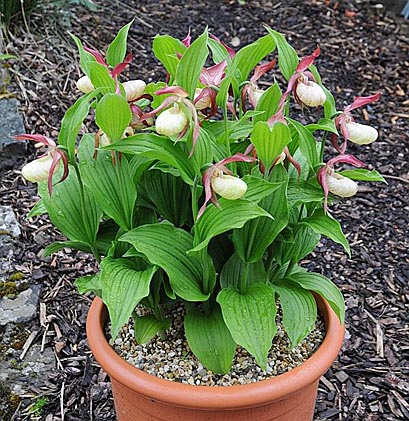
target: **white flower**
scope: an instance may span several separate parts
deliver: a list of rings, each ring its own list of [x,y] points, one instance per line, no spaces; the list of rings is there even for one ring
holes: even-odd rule
[[[352,142],[360,145],[364,145],[369,144],[375,141],[378,137],[378,133],[376,129],[368,125],[365,125],[353,122],[347,122],[346,127],[349,134],[348,140]]]
[[[132,80],[130,81],[124,82],[123,85],[125,92],[127,101],[130,102],[142,96],[146,87],[146,83],[144,81],[140,80]]]
[[[296,90],[296,94],[301,102],[306,105],[310,107],[316,107],[324,104],[326,100],[326,95],[321,86],[312,81],[306,80],[298,83]]]
[[[110,145],[112,142],[110,138],[104,133],[102,133],[99,137],[99,145],[100,147],[104,147]],[[123,134],[122,138],[125,138],[134,135],[134,131],[132,127],[130,126],[128,126],[125,130]]]
[[[333,174],[326,174],[326,179],[329,191],[334,194],[341,197],[349,197],[354,196],[357,192],[358,186],[356,182],[350,179],[339,174],[334,172]]]
[[[182,132],[188,123],[188,119],[185,113],[182,111],[176,102],[172,107],[164,111],[157,117],[155,125],[156,131],[159,134],[170,136],[176,135]]]
[[[278,160],[276,161],[274,165],[277,165],[281,163],[285,160],[286,156],[285,152],[282,152],[279,156]]]
[[[28,163],[22,168],[21,172],[24,178],[29,181],[34,183],[47,180],[52,163],[53,157],[49,155],[36,159]],[[56,171],[59,165],[59,160],[56,169]]]
[[[218,194],[222,197],[229,200],[236,200],[241,198],[246,193],[247,189],[247,184],[239,178],[221,173],[212,176],[211,181],[211,186],[214,192]]]
[[[77,89],[86,94],[93,91],[94,89],[94,87],[91,81],[88,76],[82,76],[76,83]]]

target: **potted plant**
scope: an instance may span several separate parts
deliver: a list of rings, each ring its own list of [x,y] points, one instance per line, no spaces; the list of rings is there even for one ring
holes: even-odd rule
[[[68,247],[94,254],[101,271],[75,281],[82,293],[93,291],[96,296],[86,324],[90,347],[112,381],[118,420],[166,419],[281,419],[307,420],[312,418],[318,381],[337,356],[343,339],[344,301],[338,288],[325,276],[308,271],[298,263],[315,248],[323,234],[343,246],[348,255],[351,251],[339,223],[327,208],[336,196],[349,197],[358,192],[355,180],[385,181],[376,171],[364,169],[365,164],[346,152],[347,143],[368,144],[376,140],[377,130],[354,121],[352,110],[378,100],[379,94],[358,98],[338,112],[332,94],[323,84],[314,63],[320,53],[319,48],[301,59],[281,34],[267,27],[265,35],[236,53],[206,30],[194,41],[188,35],[182,42],[165,34],[154,37],[153,52],[166,69],[166,80],[149,83],[139,80],[120,82],[121,74],[133,57],[125,52],[129,24],[123,27],[109,46],[105,56],[82,45],[78,37],[72,36],[78,47],[83,76],[76,85],[84,93],[65,114],[57,142],[42,135],[20,135],[20,139],[30,139],[45,147],[44,155],[26,165],[21,172],[28,181],[37,182],[40,198],[29,216],[45,213],[68,240],[51,244],[44,250],[46,256]],[[313,330],[319,312],[326,325],[325,339],[317,351],[299,367],[277,377],[245,385],[218,387],[187,385],[158,378],[129,365],[110,346],[103,330],[109,314],[110,334],[114,340],[125,323],[134,318],[136,340],[142,344],[158,334],[165,338],[170,325],[169,308],[183,306],[183,325],[189,348],[206,369],[222,374],[229,373],[238,344],[254,357],[261,370],[268,370],[268,353],[277,330],[277,310],[292,347],[299,343]],[[281,76],[263,91],[257,82],[268,73]],[[95,126],[83,130],[83,121],[91,113]],[[352,165],[358,169],[341,170],[340,164]],[[136,314],[135,307],[142,306],[149,312]],[[318,122],[304,123],[319,114]]]

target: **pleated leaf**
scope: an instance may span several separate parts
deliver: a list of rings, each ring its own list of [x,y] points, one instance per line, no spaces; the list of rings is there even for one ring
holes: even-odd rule
[[[120,95],[113,93],[107,93],[98,103],[95,112],[95,121],[99,128],[114,142],[122,138],[124,131],[131,121],[132,115],[126,98]],[[115,112],[111,111],[115,109]]]
[[[326,215],[322,209],[317,209],[313,215],[302,220],[301,223],[307,225],[312,228],[314,232],[324,235],[328,237],[335,242],[342,245],[345,250],[350,257],[351,254],[350,247],[339,222],[327,213]]]
[[[267,356],[272,344],[272,340],[275,335],[277,330],[275,318],[276,314],[275,293],[271,286],[260,283],[249,286],[243,295],[235,288],[231,287],[222,289],[217,296],[217,301],[221,306],[224,320],[235,342],[248,350],[255,358],[260,367],[265,370],[267,365]]]
[[[107,49],[106,58],[107,63],[114,68],[118,64],[122,63],[124,59],[126,54],[127,44],[127,38],[129,29],[133,22],[133,20],[120,29],[118,33]]]
[[[102,290],[100,274],[96,274],[94,275],[87,275],[76,279],[74,284],[77,288],[79,293],[83,294],[91,292],[95,293],[100,298],[102,294]]]
[[[102,216],[102,210],[88,190],[84,189],[83,204],[81,199],[82,191],[76,173],[70,165],[68,177],[62,182],[55,185],[51,197],[49,194],[46,182],[39,183],[39,193],[50,218],[52,223],[67,237],[72,241],[83,243],[90,245],[95,244],[99,223]],[[88,212],[83,212],[84,208]]]
[[[378,171],[374,170],[359,169],[355,169],[353,170],[348,170],[340,171],[340,174],[353,180],[361,181],[376,182],[382,182],[386,184],[388,183],[385,179]]]
[[[261,260],[267,247],[273,242],[276,237],[287,225],[289,217],[286,194],[288,177],[286,171],[281,164],[273,168],[269,180],[273,183],[283,183],[280,187],[271,194],[262,199],[259,203],[259,206],[266,210],[273,218],[260,218],[249,221],[245,224],[243,228],[234,230],[232,238],[236,251],[242,260],[249,263]]]
[[[344,324],[345,314],[345,303],[342,294],[336,285],[326,277],[317,273],[311,272],[297,272],[291,274],[291,280],[295,282],[306,290],[314,291],[326,300],[334,311],[340,320],[341,324]]]
[[[137,304],[145,297],[149,295],[150,289],[150,283],[154,274],[158,268],[157,266],[149,266],[144,270],[138,270],[139,268],[134,265],[130,259],[114,259],[107,257],[101,262],[101,280],[102,298],[108,309],[111,323],[111,334],[114,339],[121,328],[129,319]]]
[[[262,178],[260,178],[255,176],[247,175],[242,178],[246,183],[248,188],[243,198],[253,202],[258,202],[265,197],[271,194],[275,191],[282,186],[283,182],[273,183]]]
[[[197,256],[188,256],[187,251],[191,249],[193,245],[193,237],[187,232],[182,229],[176,228],[170,224],[166,223],[161,224],[153,224],[140,226],[123,235],[119,240],[130,243],[136,250],[144,254],[151,263],[160,266],[167,274],[169,278],[171,286],[175,293],[185,300],[192,301],[205,301],[210,296],[202,291],[204,281],[203,264]]]
[[[292,75],[295,71],[298,65],[299,61],[298,55],[293,47],[288,43],[283,35],[278,32],[271,29],[267,27],[267,30],[277,44],[278,54],[278,61],[279,67],[284,77],[288,80]]]
[[[283,325],[291,343],[291,347],[297,346],[314,328],[317,316],[317,305],[312,293],[304,289],[297,284],[287,280],[282,282],[273,284],[273,288],[279,295],[279,299],[283,314]]]
[[[277,82],[276,82],[266,90],[260,98],[258,102],[257,101],[256,111],[262,111],[262,113],[258,114],[253,117],[253,122],[256,123],[259,121],[267,121],[270,117],[276,113],[278,106],[278,104],[282,94],[281,90]]]
[[[301,204],[313,202],[322,202],[324,198],[324,194],[321,187],[317,187],[313,185],[302,179],[298,180],[294,179],[290,179],[288,186],[287,196],[290,207],[293,207]]]
[[[153,134],[149,134],[141,133],[127,138],[113,144],[105,148],[107,150],[117,150],[117,151],[129,154],[139,154],[147,158],[165,163],[179,170],[182,179],[188,184],[193,185],[195,176],[195,173],[188,156],[179,143],[174,143],[171,139]]]
[[[282,152],[285,146],[291,142],[291,134],[287,125],[283,123],[275,123],[270,129],[270,125],[264,121],[260,121],[255,124],[254,129],[251,135],[251,141],[254,145],[257,151],[257,155],[264,165],[266,169],[270,168],[274,161]]]
[[[176,73],[176,85],[177,85],[185,89],[191,99],[194,100],[195,91],[198,84],[199,78],[205,64],[208,53],[207,40],[208,42],[208,32],[207,28],[202,35],[201,35],[186,49],[177,66]]]
[[[95,198],[106,214],[110,217],[121,227],[126,230],[132,228],[133,214],[137,192],[131,176],[128,163],[125,158],[118,160],[114,165],[110,154],[100,151],[97,156],[97,159],[90,161],[84,161],[80,162],[80,169],[84,184],[92,191]]]
[[[297,121],[287,118],[291,125],[298,135],[299,139],[299,147],[302,154],[306,158],[311,169],[314,169],[320,162],[319,155],[317,149],[317,142],[315,138],[311,132],[307,128]]]
[[[88,64],[89,72],[89,77],[91,81],[94,88],[99,88],[100,92],[104,94],[110,93],[114,93],[116,89],[116,84],[109,71],[105,66],[97,62],[92,62]]]
[[[195,238],[194,242],[195,246],[190,252],[198,251],[206,247],[212,238],[229,230],[235,228],[240,228],[248,221],[255,218],[261,217],[272,218],[269,213],[254,203],[243,199],[235,200],[229,200],[221,198],[219,201],[221,208],[212,205],[208,206],[204,213],[195,225]]]
[[[262,261],[251,263],[244,263],[235,252],[224,265],[220,274],[220,284],[221,288],[235,287],[238,288],[244,276],[246,276],[248,285],[259,283],[265,283],[267,280],[267,275]]]
[[[188,310],[184,320],[184,325],[186,337],[190,348],[195,355],[206,368],[216,373],[225,374],[230,371],[236,348],[236,343],[233,339],[225,323],[219,305],[212,310],[211,314],[205,314],[193,308]]]
[[[167,71],[172,78],[174,78],[176,73],[176,69],[179,63],[178,54],[182,55],[186,49],[185,45],[179,40],[172,37],[168,35],[156,35],[153,41],[152,49],[155,55],[164,66]]]
[[[150,315],[139,317],[133,312],[134,326],[135,334],[135,338],[138,344],[143,344],[149,341],[156,335],[161,331],[164,331],[170,327],[171,323],[169,319],[161,320],[156,319],[153,315]]]

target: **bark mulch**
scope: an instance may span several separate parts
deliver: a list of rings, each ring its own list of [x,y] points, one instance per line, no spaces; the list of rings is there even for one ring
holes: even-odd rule
[[[162,76],[150,48],[152,37],[158,32],[184,38],[190,28],[194,37],[206,27],[228,44],[245,45],[264,33],[263,24],[267,24],[284,33],[300,54],[311,52],[319,43],[322,51],[318,64],[324,82],[336,95],[339,108],[351,102],[354,95],[368,95],[382,89],[383,95],[379,102],[355,112],[356,120],[380,128],[380,139],[370,146],[350,147],[348,151],[382,172],[389,185],[360,183],[359,195],[332,206],[333,212],[339,217],[351,243],[352,255],[350,259],[338,246],[324,238],[315,252],[304,261],[304,265],[333,279],[343,291],[347,304],[346,339],[339,358],[320,383],[315,420],[392,420],[409,419],[408,338],[409,221],[408,108],[409,22],[385,12],[377,0],[353,1],[310,0],[276,1],[194,1],[154,0],[113,2],[101,0],[96,13],[80,7],[50,8],[31,17],[31,33],[17,31],[6,40],[8,53],[16,54],[18,59],[10,62],[11,83],[8,89],[20,100],[27,131],[56,137],[61,117],[76,95],[74,83],[80,75],[74,45],[66,31],[76,33],[89,45],[103,50],[119,27],[135,18],[130,34],[130,45],[136,56],[128,74],[149,81]],[[46,259],[41,257],[41,251],[47,244],[60,238],[45,218],[25,219],[36,195],[35,187],[23,181],[17,168],[1,176],[1,203],[13,206],[22,227],[22,239],[12,261],[16,271],[21,271],[28,281],[42,286],[40,317],[27,325],[27,329],[40,331],[37,339],[55,350],[58,371],[50,377],[50,386],[23,399],[14,415],[13,420],[30,420],[28,408],[40,395],[49,399],[37,419],[56,420],[115,420],[113,402],[108,379],[90,354],[86,341],[84,325],[90,298],[78,295],[73,286],[75,278],[96,270],[95,263],[85,254],[64,250]]]

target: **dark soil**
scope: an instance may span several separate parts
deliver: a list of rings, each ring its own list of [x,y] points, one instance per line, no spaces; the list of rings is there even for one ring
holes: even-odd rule
[[[311,52],[319,43],[322,51],[318,64],[324,82],[336,95],[339,109],[357,95],[367,95],[383,90],[381,101],[355,113],[356,120],[379,128],[381,138],[371,146],[359,147],[349,146],[349,151],[381,172],[387,179],[389,185],[360,183],[361,189],[357,196],[332,206],[332,210],[341,221],[352,247],[351,259],[336,245],[325,239],[304,264],[334,280],[343,291],[347,303],[346,338],[340,357],[321,381],[316,408],[316,420],[390,420],[409,419],[408,337],[409,267],[409,173],[408,110],[409,22],[385,12],[376,0],[344,1],[317,0],[267,1],[195,1],[155,0],[110,2],[98,1],[98,13],[79,7],[57,10],[52,8],[32,16],[31,34],[17,30],[6,42],[8,53],[19,55],[17,60],[9,61],[11,81],[8,90],[20,100],[27,131],[56,137],[62,116],[75,97],[75,81],[80,75],[74,44],[70,40],[67,30],[79,35],[88,45],[104,50],[120,26],[135,18],[130,34],[130,47],[136,55],[128,75],[150,81],[164,76],[149,48],[153,37],[158,32],[184,38],[190,28],[194,37],[208,25],[210,30],[227,44],[237,40],[242,47],[264,33],[263,24],[267,24],[284,33],[300,54]],[[55,349],[59,372],[50,379],[53,387],[33,391],[34,396],[46,396],[48,400],[37,419],[58,420],[115,420],[109,380],[92,357],[87,346],[84,325],[90,299],[77,294],[72,283],[77,277],[95,271],[95,264],[87,255],[65,250],[45,259],[40,255],[46,245],[60,237],[45,218],[25,219],[36,198],[35,186],[23,181],[17,168],[3,174],[1,180],[1,203],[14,208],[22,228],[21,244],[12,259],[15,270],[24,273],[26,281],[42,285],[42,316],[26,327],[46,334],[46,345]],[[14,415],[13,420],[30,420],[27,408],[35,398],[24,397]]]

